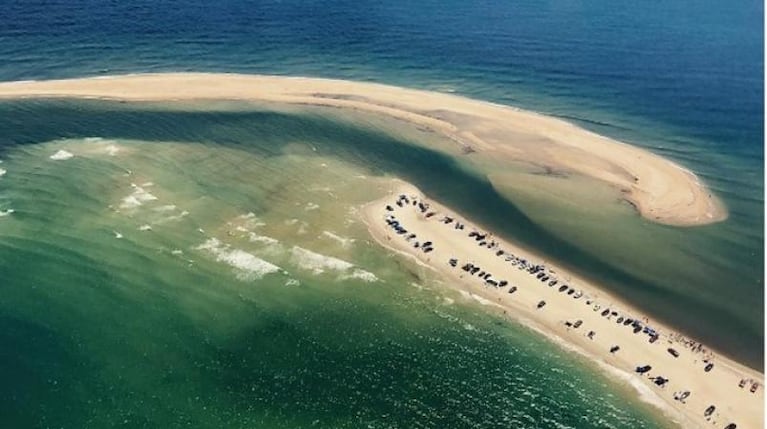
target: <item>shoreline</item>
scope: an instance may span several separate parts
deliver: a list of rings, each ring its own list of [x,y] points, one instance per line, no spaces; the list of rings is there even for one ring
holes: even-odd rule
[[[257,101],[354,109],[402,120],[448,138],[445,150],[459,150],[465,154],[498,161],[521,162],[533,166],[544,166],[569,174],[585,176],[605,183],[614,189],[616,197],[630,202],[641,216],[653,222],[678,226],[704,225],[725,220],[728,214],[725,206],[694,173],[678,164],[644,149],[599,135],[564,120],[514,107],[449,94],[390,86],[384,84],[298,77],[196,73],[160,73],[156,74],[135,74],[60,80],[0,82],[0,98],[89,98],[132,101],[230,100]]]
[[[454,211],[424,196],[413,185],[397,180],[386,197],[370,202],[362,208],[362,215],[370,233],[379,244],[400,254],[405,253],[428,265],[444,279],[454,281],[452,287],[505,318],[513,320],[543,335],[564,349],[576,352],[597,366],[599,370],[627,385],[637,392],[641,400],[662,410],[667,417],[682,427],[723,428],[731,422],[741,428],[764,427],[764,376],[759,372],[706,348],[697,352],[683,344],[690,339],[680,337],[676,330],[653,320],[641,311],[589,281],[549,262],[543,272],[562,281],[552,288],[524,270],[519,270],[504,259],[512,254],[529,261],[543,261],[542,256],[492,235]],[[468,261],[493,273],[491,279],[506,279],[509,284],[502,287],[492,286],[463,270],[462,265]],[[615,321],[630,316],[659,335],[651,344],[649,334],[632,332],[632,328]],[[467,236],[472,230],[487,234],[497,246],[492,249],[478,247],[477,241]],[[654,368],[647,373],[669,379],[659,388],[645,375],[635,373],[636,367],[650,364]],[[395,204],[399,194],[429,205],[426,212],[408,204],[401,207]],[[398,235],[386,221],[386,215],[394,216],[409,233]],[[754,379],[760,384],[755,393],[749,392],[750,382],[742,388],[738,386],[740,379]],[[414,248],[414,243],[423,238],[433,242],[433,250],[426,253],[422,247]],[[564,282],[577,291],[573,296],[557,290]],[[717,408],[710,416],[716,423],[706,420],[703,413],[711,404]],[[691,392],[683,403],[673,398],[684,390]],[[602,316],[600,312],[608,308],[619,314]],[[680,357],[673,357],[666,348],[674,348]],[[715,364],[709,373],[703,367],[708,363]],[[453,219],[448,225],[440,220],[446,216]],[[456,266],[450,267],[449,258],[457,259]],[[572,321],[580,320],[583,324],[573,328]],[[459,231],[453,226],[459,222],[465,226]],[[615,345],[621,348],[614,353],[609,350]],[[512,285],[517,288],[513,293],[507,293]],[[495,255],[498,250],[505,250],[502,256]],[[417,234],[413,239],[406,239],[411,234]],[[600,311],[591,310],[598,304]],[[541,300],[546,304],[538,309]],[[436,213],[427,218],[426,213]]]

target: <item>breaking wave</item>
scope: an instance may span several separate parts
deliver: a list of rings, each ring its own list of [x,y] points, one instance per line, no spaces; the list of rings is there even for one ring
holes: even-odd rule
[[[237,270],[237,278],[241,280],[254,280],[262,277],[267,274],[274,273],[280,271],[280,267],[263,260],[254,255],[239,249],[233,249],[228,245],[215,238],[210,238],[200,245],[194,248],[197,250],[203,250],[213,255],[217,261],[226,263]]]

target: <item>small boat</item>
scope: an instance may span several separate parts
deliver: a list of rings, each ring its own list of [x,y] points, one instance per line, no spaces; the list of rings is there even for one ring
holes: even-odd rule
[[[540,309],[546,305],[546,302],[542,300],[543,301],[541,301],[537,304],[537,308]]]
[[[741,381],[740,381],[738,386],[741,388],[745,387],[746,383],[747,383],[746,379],[741,379]]]
[[[759,383],[755,382],[754,382],[750,390],[751,393],[755,393],[758,389],[759,387]]]
[[[679,395],[679,400],[682,401],[683,401],[689,397],[691,392],[689,391],[685,391]]]
[[[611,347],[610,349],[610,353],[614,353],[618,351],[619,349],[620,351],[620,347],[616,345],[616,346]]]
[[[567,295],[573,295],[575,291],[574,289],[570,288],[567,291]]]
[[[724,429],[736,429],[737,427],[738,426],[734,423],[731,423],[727,425]]]
[[[714,365],[713,363],[709,363],[705,366],[704,370],[705,372],[709,372],[713,369]]]
[[[573,327],[575,328],[579,328],[582,324],[583,323],[582,320],[578,320],[574,323]]]
[[[558,290],[559,292],[563,292],[568,289],[567,288],[567,287],[568,286],[565,285],[561,286]]]
[[[667,350],[669,354],[671,354],[673,357],[678,358],[679,356],[679,352],[672,348],[668,348]]]
[[[508,293],[514,293],[517,289],[517,287],[516,286],[512,286],[509,290]]]
[[[622,317],[618,317],[618,320],[617,318],[616,323],[621,324],[623,322],[624,318],[621,316]]]
[[[601,316],[605,317],[605,316],[609,315],[610,312],[609,309],[605,309],[601,314]]]

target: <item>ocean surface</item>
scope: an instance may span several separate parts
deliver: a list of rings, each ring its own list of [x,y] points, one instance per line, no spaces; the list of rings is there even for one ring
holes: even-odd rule
[[[432,149],[436,137],[401,129],[379,118],[281,106],[223,102],[182,104],[56,100],[0,101],[0,306],[0,424],[4,427],[532,427],[615,428],[666,427],[657,411],[636,399],[633,390],[523,327],[492,314],[430,274],[374,245],[355,214],[356,207],[380,194],[393,176],[411,181],[428,194],[494,230],[584,274],[685,333],[756,368],[763,366],[763,6],[761,2],[570,2],[396,2],[148,2],[10,2],[0,17],[0,80],[43,79],[140,72],[204,71],[316,76],[371,81],[459,94],[547,113],[617,139],[648,148],[695,171],[729,207],[728,221],[704,227],[676,228],[646,222],[620,201],[587,191],[577,194],[557,181],[498,188],[468,163]]]

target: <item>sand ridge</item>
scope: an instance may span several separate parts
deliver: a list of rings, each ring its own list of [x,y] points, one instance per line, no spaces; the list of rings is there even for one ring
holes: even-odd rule
[[[361,212],[372,236],[385,247],[406,254],[431,267],[459,290],[477,297],[479,301],[496,304],[485,308],[515,320],[547,336],[567,349],[577,352],[594,362],[612,378],[632,386],[642,399],[659,408],[682,427],[723,428],[733,422],[740,428],[761,428],[764,424],[764,376],[759,373],[686,338],[582,278],[550,263],[531,274],[530,269],[543,262],[543,257],[494,236],[448,208],[424,197],[416,187],[396,180],[389,195],[365,206]],[[638,374],[635,369],[645,365],[653,367],[646,374]],[[500,287],[479,278],[483,274],[497,284],[502,281],[509,282]],[[655,384],[653,377],[668,379],[662,387]],[[465,269],[467,264],[480,268],[473,274]],[[705,412],[712,405],[716,408],[706,417]],[[690,393],[682,401],[678,399],[685,391]],[[396,227],[404,228],[407,232],[398,234]],[[670,347],[679,354],[675,358],[669,351]],[[758,382],[755,394],[749,391]],[[400,199],[400,195],[407,196],[407,203]],[[708,372],[705,368],[708,364],[714,364]],[[546,281],[537,278],[542,272]],[[629,318],[637,323],[626,324]],[[566,284],[568,289],[559,291]],[[650,341],[657,332],[657,339]]]
[[[456,95],[370,83],[315,78],[203,73],[160,73],[127,75],[61,80],[8,82],[0,83],[0,98],[47,97],[97,98],[140,101],[217,99],[261,101],[352,109],[399,119],[447,137],[446,145],[456,145],[466,153],[482,153],[499,161],[526,162],[573,174],[581,174],[604,182],[615,188],[616,196],[630,202],[642,216],[655,222],[681,226],[709,224],[726,219],[728,210],[694,173],[652,152],[595,134],[562,120],[508,106],[470,99]]]

